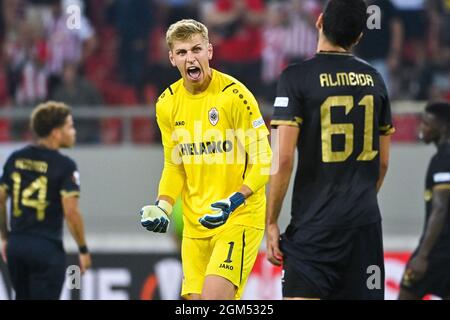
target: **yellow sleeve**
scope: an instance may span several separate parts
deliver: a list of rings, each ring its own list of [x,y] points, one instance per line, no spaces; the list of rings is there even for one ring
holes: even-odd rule
[[[251,92],[243,86],[241,86],[236,93],[233,93],[233,106],[234,128],[237,133],[237,137],[241,145],[246,147],[250,144],[259,140],[263,137],[269,136],[269,132],[259,109],[258,103]]]
[[[258,103],[251,92],[242,86],[236,94],[235,93],[233,102],[235,131],[238,132],[237,137],[240,145],[244,147],[248,162],[247,173],[245,178],[243,184],[247,186],[255,193],[268,182],[271,164],[272,152],[267,137],[269,133],[264,120],[259,109]]]
[[[159,99],[156,105],[156,118],[161,134],[164,151],[164,166],[159,185],[158,196],[164,195],[176,200],[181,192],[184,185],[185,177],[184,167],[181,162],[181,158],[177,149],[177,142],[172,127],[170,112],[170,106],[168,102],[171,99],[168,97],[164,100]]]
[[[270,172],[271,166],[272,152],[267,138],[263,136],[263,138],[249,145],[248,152],[249,162],[248,173],[244,179],[243,184],[249,187],[254,193],[266,185],[269,179]]]

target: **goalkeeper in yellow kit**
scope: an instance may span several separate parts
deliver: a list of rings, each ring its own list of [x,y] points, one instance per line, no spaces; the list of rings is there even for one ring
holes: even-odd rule
[[[164,167],[159,185],[158,197],[155,205],[146,206],[141,209],[141,223],[147,230],[155,232],[166,232],[175,198],[182,194],[184,228],[182,246],[183,282],[181,296],[190,299],[239,299],[256,258],[264,234],[265,220],[265,185],[268,181],[272,155],[268,141],[268,131],[255,99],[251,93],[242,83],[230,76],[210,68],[209,63],[214,51],[209,41],[207,28],[196,20],[187,19],[176,22],[169,27],[166,36],[171,64],[178,68],[182,78],[167,88],[158,99],[156,106],[156,114],[164,148]]]

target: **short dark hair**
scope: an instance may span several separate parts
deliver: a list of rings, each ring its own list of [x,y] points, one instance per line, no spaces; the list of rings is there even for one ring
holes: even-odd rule
[[[425,111],[434,115],[439,119],[446,122],[448,126],[449,124],[450,126],[450,103],[446,102],[434,102],[430,103],[426,106]]]
[[[362,0],[330,0],[327,5],[323,14],[323,31],[328,40],[334,44],[342,47],[348,50],[356,41],[365,28],[368,16],[366,3]]]
[[[70,107],[63,103],[53,101],[49,101],[38,105],[33,111],[31,115],[30,125],[31,129],[37,137],[41,138],[45,138],[51,133],[53,129],[58,128],[63,126],[65,122],[67,117],[71,114]]]

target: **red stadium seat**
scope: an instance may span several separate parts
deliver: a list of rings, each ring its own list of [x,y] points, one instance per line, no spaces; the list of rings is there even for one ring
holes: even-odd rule
[[[135,91],[132,87],[124,85],[117,83],[104,83],[101,89],[105,100],[106,104],[113,105],[129,106],[138,104],[138,99]]]
[[[153,142],[155,138],[154,128],[151,119],[144,117],[140,117],[132,119],[132,142],[138,144],[148,144]]]
[[[392,137],[392,141],[399,142],[416,142],[418,138],[418,132],[419,128],[420,120],[419,116],[415,114],[398,114],[393,117],[394,124],[396,131]]]
[[[117,144],[121,142],[122,138],[122,123],[121,119],[117,118],[109,118],[107,119],[103,119],[101,122],[101,142],[105,144]]]
[[[6,105],[9,101],[7,85],[7,80],[5,75],[4,70],[0,70],[0,105]]]
[[[126,106],[128,106],[137,105],[139,102],[134,88],[128,86],[122,85],[120,88],[120,98],[119,100],[121,105]]]
[[[7,119],[0,119],[0,142],[7,142],[11,141],[11,137],[10,134],[11,130],[10,121]]]
[[[154,105],[156,102],[156,97],[157,93],[156,91],[156,87],[152,85],[147,85],[146,87],[145,85],[144,91],[145,101],[146,105],[150,106],[154,106]]]

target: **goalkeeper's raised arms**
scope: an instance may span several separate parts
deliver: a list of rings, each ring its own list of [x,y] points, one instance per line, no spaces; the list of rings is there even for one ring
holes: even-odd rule
[[[230,214],[237,208],[245,202],[245,197],[241,192],[236,192],[229,197],[230,198],[220,200],[212,204],[211,205],[211,209],[219,213],[215,214],[206,214],[199,219],[199,222],[205,227],[209,229],[217,228],[222,225],[227,221]]]
[[[172,212],[172,205],[168,202],[164,200],[158,200],[155,205],[151,205],[145,206],[141,209],[140,213],[141,217],[141,225],[149,231],[152,231],[158,233],[165,233],[168,229],[170,222],[169,217]]]

